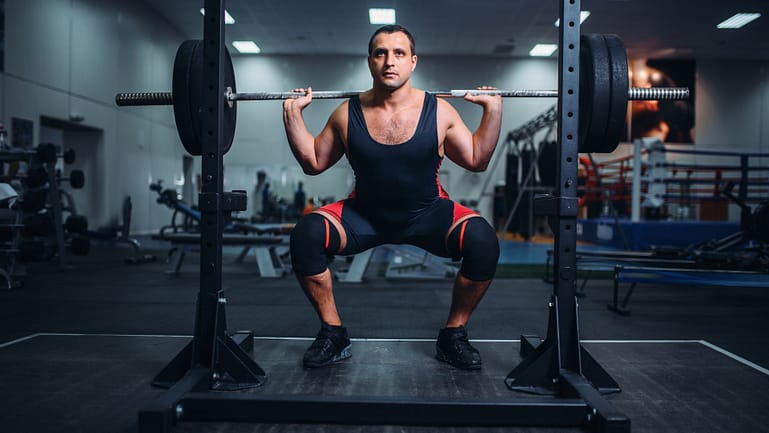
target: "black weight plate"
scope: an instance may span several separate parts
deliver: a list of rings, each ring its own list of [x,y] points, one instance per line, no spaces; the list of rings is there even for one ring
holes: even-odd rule
[[[203,42],[199,40],[188,40],[181,44],[177,52],[174,64],[173,81],[173,94],[175,118],[181,141],[188,153],[199,156],[202,152],[202,114],[204,102],[204,89],[206,84],[203,72]],[[231,106],[222,95],[224,111],[222,129],[222,152],[227,153],[233,142],[236,124],[236,104],[233,100]],[[234,70],[229,52],[225,49],[225,59],[223,67],[223,79],[225,88],[229,87],[236,93]]]
[[[45,167],[41,165],[32,165],[27,169],[26,178],[22,179],[22,184],[27,187],[33,188],[37,188],[45,185],[48,181],[48,173]]]
[[[47,163],[56,161],[57,157],[57,149],[55,145],[51,143],[42,143],[37,147],[36,152],[37,160],[43,163]]]
[[[77,170],[71,170],[69,180],[70,184],[73,189],[79,189],[83,188],[85,182],[84,173],[82,170],[75,169]]]
[[[193,64],[194,53],[201,40],[187,40],[182,43],[177,51],[174,63],[172,87],[175,119],[179,136],[186,151],[192,155],[200,155],[202,146],[200,138],[199,112],[202,108],[199,99],[200,91],[199,87],[194,92],[191,85],[194,80],[191,75],[197,70],[198,76],[201,72],[202,64],[198,63],[196,68]]]
[[[237,113],[237,105],[236,101],[228,102],[224,99],[223,128],[223,155],[228,152],[233,142],[236,127]],[[235,82],[235,78],[234,69],[229,51],[225,48],[225,56],[223,68],[224,88],[229,87],[233,93],[237,93]]]
[[[76,154],[74,149],[67,149],[63,154],[63,159],[66,164],[70,164],[74,163],[76,158]]]
[[[89,238],[81,236],[74,236],[71,240],[70,246],[70,250],[73,255],[80,256],[84,256],[90,253],[91,246],[91,242]]]
[[[605,134],[604,144],[599,152],[609,153],[614,151],[620,142],[626,121],[627,117],[629,82],[627,57],[625,48],[623,43],[619,36],[605,33],[604,37],[609,56],[609,62],[611,81],[611,98]]]
[[[36,212],[42,209],[46,206],[48,189],[31,189],[24,192],[22,196],[21,205],[21,210],[28,212]]]
[[[83,233],[87,232],[88,228],[88,222],[86,217],[82,215],[70,215],[66,218],[64,226],[68,233]]]
[[[601,34],[583,34],[580,41],[580,91],[579,136],[579,152],[601,152],[603,148],[611,98],[611,81],[609,64],[610,60],[605,40]]]

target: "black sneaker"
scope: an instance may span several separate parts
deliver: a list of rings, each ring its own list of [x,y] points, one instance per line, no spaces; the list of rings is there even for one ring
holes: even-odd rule
[[[321,328],[314,341],[304,354],[303,362],[304,366],[312,368],[326,366],[344,359],[351,357],[351,343],[348,337],[346,328],[339,326],[334,326],[322,323]]]
[[[440,329],[436,345],[436,359],[446,362],[455,367],[467,370],[476,370],[481,368],[482,363],[479,351],[472,346],[468,340],[467,332],[464,326],[445,328]]]

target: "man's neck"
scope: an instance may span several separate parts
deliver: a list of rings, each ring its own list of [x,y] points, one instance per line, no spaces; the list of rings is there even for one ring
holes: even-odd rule
[[[379,106],[386,108],[394,108],[409,104],[412,99],[413,93],[415,89],[411,87],[410,82],[406,82],[401,86],[396,89],[387,88],[383,86],[373,86],[371,94],[371,101],[372,105]]]

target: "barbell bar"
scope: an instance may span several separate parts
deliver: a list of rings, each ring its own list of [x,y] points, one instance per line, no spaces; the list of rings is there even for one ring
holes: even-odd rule
[[[454,90],[447,90],[427,91],[436,96],[446,98],[463,98],[467,93],[474,96],[485,95],[498,95],[504,98],[547,98],[558,97],[558,90],[537,90],[533,89],[525,90]],[[689,98],[690,89],[683,87],[672,87],[668,88],[629,88],[627,100],[685,100]],[[173,105],[173,94],[169,92],[142,92],[138,93],[120,93],[116,95],[116,105],[121,106]],[[248,101],[285,100],[305,96],[306,92],[269,92],[235,93],[228,89],[224,96],[226,101]],[[313,99],[345,99],[359,95],[365,91],[359,90],[346,91],[333,90],[329,91],[312,91]]]
[[[690,98],[689,88],[680,87],[660,88],[629,88],[626,51],[621,40],[617,35],[587,34],[581,36],[580,61],[579,152],[612,152],[619,143],[627,114],[627,102],[631,100],[684,100]],[[189,40],[182,43],[176,54],[173,73],[173,92],[144,92],[118,93],[115,99],[117,106],[173,105],[177,127],[182,142],[186,150],[193,155],[200,155],[202,151],[202,140],[200,116],[202,112],[204,80],[203,73],[202,40]],[[302,92],[271,92],[237,93],[235,87],[234,70],[229,52],[225,49],[224,80],[226,91],[222,98],[224,109],[224,153],[228,151],[233,141],[236,119],[236,101],[282,100],[300,97],[306,94]],[[439,90],[429,92],[439,97],[450,98],[463,98],[466,94],[477,95],[499,95],[503,97],[538,98],[551,98],[560,96],[558,90],[476,90]],[[364,91],[313,91],[313,99],[345,99],[358,95]]]

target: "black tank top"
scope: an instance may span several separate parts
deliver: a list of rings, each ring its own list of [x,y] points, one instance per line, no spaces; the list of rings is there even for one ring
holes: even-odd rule
[[[449,198],[438,181],[438,171],[443,158],[439,157],[436,112],[437,102],[435,96],[426,92],[423,106],[415,133],[410,139],[400,144],[382,144],[374,140],[369,133],[360,104],[359,97],[355,96],[350,99],[348,111],[348,158],[355,174],[355,188],[351,196],[354,200],[356,208],[373,222],[401,226],[406,225],[441,198]]]

